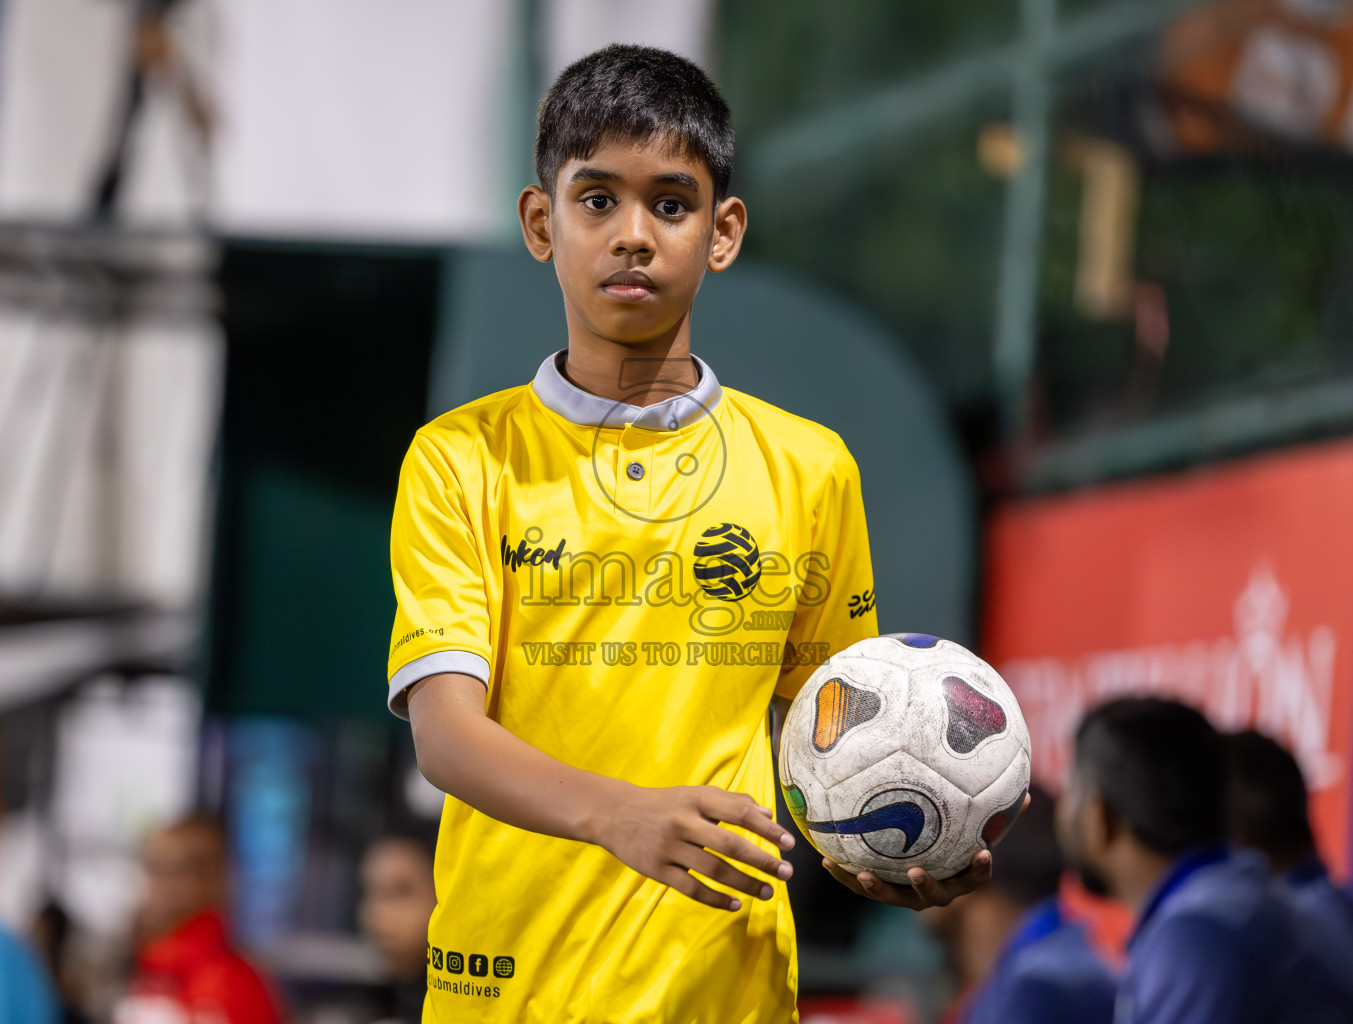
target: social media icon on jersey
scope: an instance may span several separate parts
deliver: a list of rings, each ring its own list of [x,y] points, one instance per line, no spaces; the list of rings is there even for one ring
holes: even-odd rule
[[[445,956],[446,969],[449,973],[458,974],[464,972],[464,961],[461,953],[448,951]]]
[[[493,972],[495,977],[502,979],[512,978],[515,968],[514,958],[509,956],[496,956],[493,962]]]
[[[477,977],[483,977],[487,975],[488,971],[489,962],[486,956],[479,954],[471,954],[469,958],[469,975]]]
[[[435,970],[441,970],[443,967],[443,951],[436,947],[431,947],[430,953],[431,955],[431,967]]]

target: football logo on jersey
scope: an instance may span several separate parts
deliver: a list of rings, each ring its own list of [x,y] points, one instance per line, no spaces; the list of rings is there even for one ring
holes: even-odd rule
[[[701,535],[694,548],[694,576],[701,587],[708,595],[727,601],[737,601],[746,597],[755,587],[761,575],[759,547],[749,531],[740,525],[724,522],[707,528]]]
[[[934,802],[922,792],[906,788],[890,789],[871,797],[855,817],[832,821],[806,821],[806,805],[801,792],[795,786],[785,789],[786,802],[801,829],[827,834],[856,835],[874,852],[887,858],[898,859],[919,855],[929,849],[939,837],[941,829],[940,813]]]
[[[957,676],[949,675],[943,681],[944,696],[948,712],[947,743],[956,754],[963,755],[970,754],[982,741],[1006,731],[1007,723],[1005,712],[997,702],[981,693],[970,684]]]

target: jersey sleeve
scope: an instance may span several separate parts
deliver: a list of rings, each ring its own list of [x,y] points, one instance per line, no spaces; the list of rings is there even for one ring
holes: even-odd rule
[[[489,684],[491,651],[489,610],[481,548],[460,482],[444,453],[422,433],[415,437],[402,465],[391,530],[391,567],[397,605],[388,658],[388,708],[399,717],[408,718],[406,688],[428,675],[447,672],[467,673]]]
[[[858,466],[843,442],[833,462],[815,512],[811,550],[800,557],[804,559],[803,582],[786,645],[785,662],[775,691],[778,696],[792,699],[823,660],[859,640],[878,635],[872,567]]]

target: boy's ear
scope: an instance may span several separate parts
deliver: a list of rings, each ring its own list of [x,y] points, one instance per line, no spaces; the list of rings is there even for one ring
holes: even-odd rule
[[[551,199],[544,189],[537,185],[529,185],[520,194],[518,202],[518,212],[525,243],[528,250],[534,258],[543,263],[551,261],[553,248],[550,230],[550,217]]]
[[[719,273],[732,264],[738,254],[747,226],[747,209],[742,200],[736,197],[727,197],[714,210],[713,241],[707,265],[710,272]]]

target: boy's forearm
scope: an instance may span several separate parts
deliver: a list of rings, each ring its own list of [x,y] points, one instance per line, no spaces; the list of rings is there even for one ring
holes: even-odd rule
[[[702,878],[758,899],[772,899],[775,891],[765,878],[788,878],[793,869],[777,854],[722,826],[736,826],[784,850],[793,846],[793,839],[774,819],[774,812],[747,795],[709,786],[643,787],[568,766],[527,743],[484,715],[484,686],[472,676],[451,673],[425,678],[410,689],[408,705],[420,770],[435,785],[483,813],[520,829],[595,844],[638,873],[713,907],[736,912],[742,901],[705,883]],[[741,869],[751,867],[760,877]]]
[[[482,713],[483,685],[472,677],[454,674],[424,679],[409,692],[409,710],[420,771],[438,788],[490,816],[515,827],[567,839],[596,842],[596,820],[629,784],[564,764],[517,737]]]

